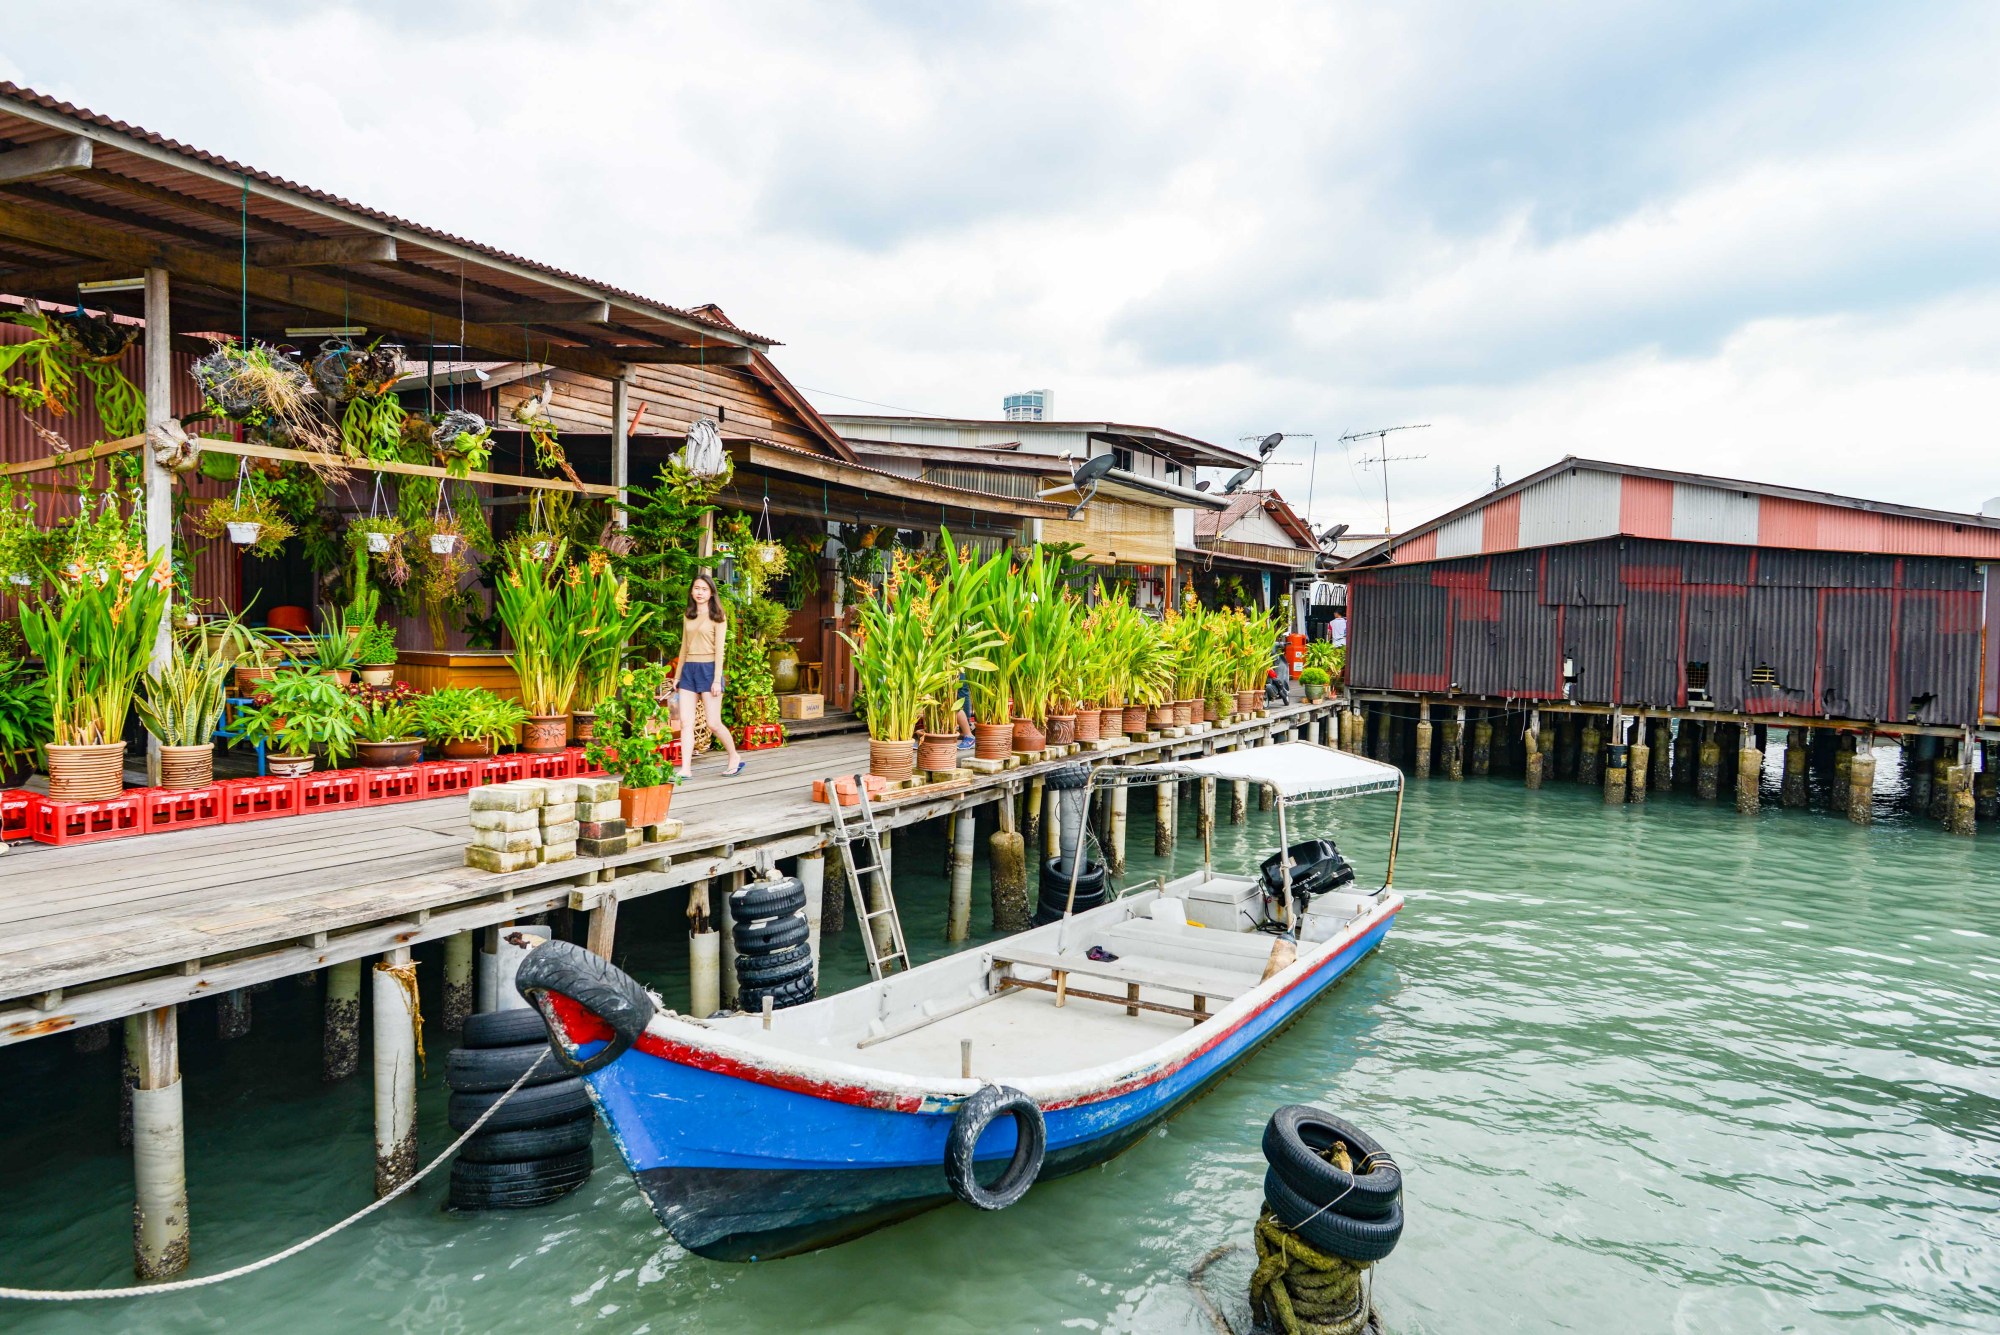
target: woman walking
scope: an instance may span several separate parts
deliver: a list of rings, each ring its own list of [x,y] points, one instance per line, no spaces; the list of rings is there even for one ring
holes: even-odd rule
[[[721,742],[730,760],[725,776],[741,774],[745,766],[723,721],[721,708],[727,624],[722,603],[709,576],[700,573],[693,581],[682,629],[680,649],[675,668],[681,745],[680,773],[684,778],[691,775],[693,742],[697,709],[704,706],[711,731]]]

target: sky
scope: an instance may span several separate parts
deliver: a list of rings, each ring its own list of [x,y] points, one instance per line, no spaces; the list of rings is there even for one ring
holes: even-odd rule
[[[683,306],[714,301],[742,326],[782,341],[775,360],[822,410],[996,417],[1004,392],[1052,388],[1058,417],[1147,423],[1223,443],[1288,432],[1265,480],[1319,522],[1380,530],[1383,475],[1344,434],[1424,422],[1389,438],[1390,520],[1404,528],[1569,454],[1969,511],[2000,494],[2000,7],[1978,4],[1397,3],[840,3],[340,3],[11,0],[0,36],[0,77],[377,208]]]

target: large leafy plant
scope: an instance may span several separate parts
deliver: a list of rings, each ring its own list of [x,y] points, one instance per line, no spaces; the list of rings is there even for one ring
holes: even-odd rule
[[[618,775],[623,788],[644,788],[680,782],[676,767],[667,761],[661,747],[666,733],[666,713],[660,697],[669,672],[665,665],[649,665],[620,672],[615,689],[599,702],[595,726],[585,752],[593,764]]]
[[[414,703],[417,725],[428,740],[438,743],[511,741],[528,717],[527,711],[519,702],[508,700],[482,688],[444,688],[418,696]]]
[[[376,743],[413,740],[421,735],[414,691],[407,683],[396,682],[385,685],[355,683],[345,688],[356,738],[361,741]]]
[[[525,706],[532,715],[551,716],[569,712],[575,697],[580,673],[597,631],[595,589],[586,588],[582,570],[555,560],[540,563],[515,552],[497,586],[498,613],[515,647],[508,658],[516,673]]]
[[[115,565],[85,571],[72,567],[58,577],[55,594],[22,611],[22,630],[28,647],[46,666],[54,742],[59,745],[103,745],[121,739],[137,685],[145,672],[169,598],[171,573],[164,557],[147,560],[140,549],[126,549]]]
[[[0,661],[0,767],[38,749],[51,739],[53,729],[46,680],[20,660],[11,657]]]
[[[296,756],[322,750],[331,765],[352,754],[356,733],[354,701],[330,674],[314,669],[285,669],[268,680],[241,721],[243,739],[251,743],[262,742],[278,754]]]
[[[653,617],[650,609],[632,604],[628,582],[616,574],[606,553],[597,550],[588,555],[571,596],[577,604],[576,614],[589,622],[579,633],[584,637],[583,653],[579,666],[573,707],[579,711],[591,711],[616,688],[629,646],[637,634]],[[559,559],[563,543],[556,539],[551,559]]]
[[[933,719],[948,718],[950,703],[956,696],[960,674],[992,670],[985,654],[998,640],[984,621],[966,616],[963,590],[955,589],[949,573],[942,582],[910,572],[904,554],[899,552],[879,593],[871,592],[854,608],[855,634],[842,636],[853,649],[855,666],[868,702],[867,724],[872,739],[908,740],[927,711]]]

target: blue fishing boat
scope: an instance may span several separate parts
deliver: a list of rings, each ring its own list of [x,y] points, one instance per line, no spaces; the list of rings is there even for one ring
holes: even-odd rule
[[[1091,781],[1244,780],[1276,790],[1281,850],[1249,874],[1223,874],[1210,865],[1000,941],[882,978],[863,987],[770,1015],[677,1015],[608,963],[561,943],[537,948],[521,966],[520,990],[542,1008],[559,1052],[585,1073],[597,1108],[662,1225],[688,1249],[719,1260],[765,1260],[823,1247],[956,1199],[990,1210],[1013,1203],[1033,1184],[1087,1168],[1121,1152],[1287,1025],[1384,939],[1404,901],[1392,889],[1395,833],[1380,889],[1364,891],[1331,840],[1287,841],[1287,810],[1302,804],[1383,792],[1401,801],[1401,772],[1355,755],[1297,743],[1145,766],[1099,768]]]

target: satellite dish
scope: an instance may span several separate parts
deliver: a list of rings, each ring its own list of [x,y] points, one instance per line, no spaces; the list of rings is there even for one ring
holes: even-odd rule
[[[1204,492],[1208,491],[1212,484],[1209,480],[1203,480],[1196,483],[1194,489],[1199,492]]]
[[[1232,494],[1237,492],[1253,478],[1258,470],[1254,465],[1239,470],[1226,483],[1223,489],[1225,494]]]
[[[1270,433],[1259,442],[1258,451],[1260,458],[1269,458],[1284,440],[1284,433]]]
[[[1096,493],[1099,484],[1115,465],[1115,457],[1110,451],[1088,459],[1074,471],[1072,477],[1073,485],[1079,494],[1079,499],[1067,516],[1074,521]]]
[[[1982,506],[1979,513],[1984,517],[2000,517],[2000,495],[1987,500]]]
[[[1330,527],[1322,533],[1320,541],[1325,542],[1336,541],[1349,530],[1350,524],[1342,523]]]

